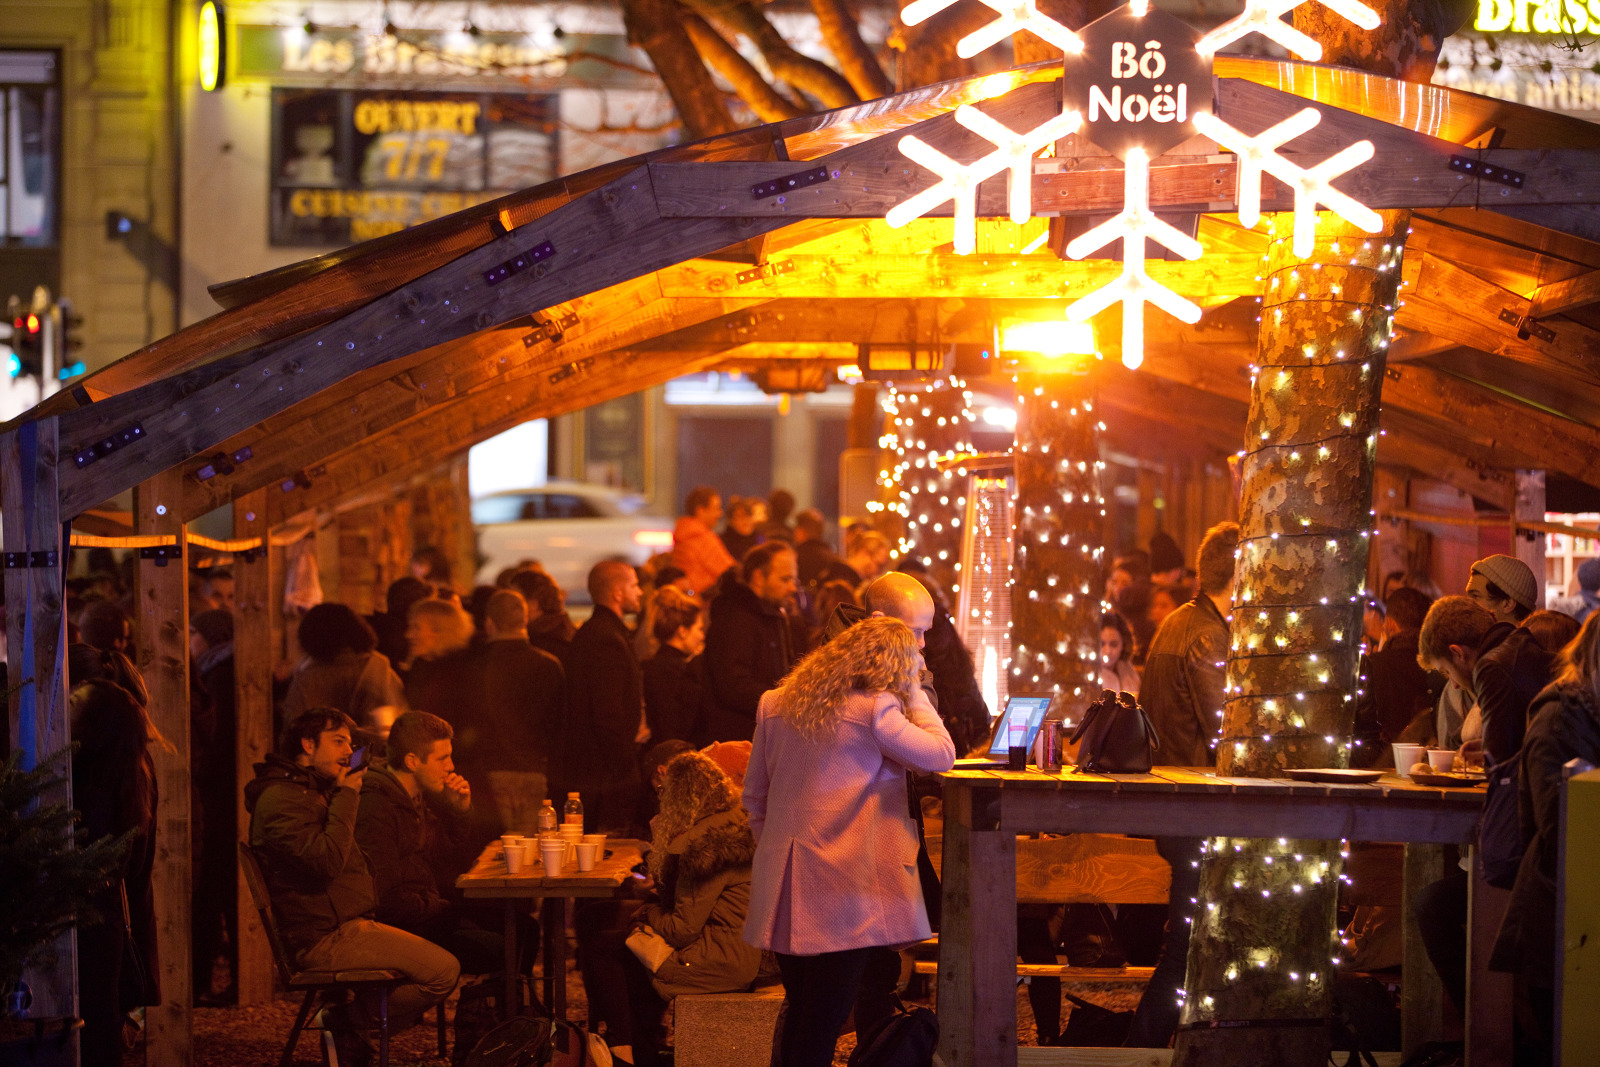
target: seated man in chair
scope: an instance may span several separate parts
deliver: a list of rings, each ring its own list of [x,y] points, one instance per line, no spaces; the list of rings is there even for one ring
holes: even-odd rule
[[[286,725],[277,750],[256,767],[256,778],[246,786],[246,805],[251,814],[250,841],[262,867],[273,912],[285,946],[298,968],[323,971],[391,968],[407,976],[389,994],[390,1032],[397,1032],[415,1024],[426,1010],[451,994],[461,970],[455,957],[434,943],[370,918],[377,903],[372,878],[355,836],[358,799],[365,768],[351,769],[353,722],[337,709],[312,707]],[[333,1067],[367,1064],[373,1052],[360,1032],[378,1027],[377,992],[363,993],[352,1005],[330,1007],[320,1014],[325,1054]]]
[[[440,890],[466,868],[458,842],[470,837],[465,828],[472,801],[470,784],[453,767],[453,728],[443,718],[423,711],[409,711],[395,720],[387,740],[387,760],[377,763],[364,778],[355,836],[370,868],[377,896],[375,915],[379,920],[441,945],[457,957],[466,973],[480,975],[500,972],[504,965],[500,901],[487,901],[488,908],[449,898]],[[537,923],[525,914],[518,944],[526,955],[537,945]]]

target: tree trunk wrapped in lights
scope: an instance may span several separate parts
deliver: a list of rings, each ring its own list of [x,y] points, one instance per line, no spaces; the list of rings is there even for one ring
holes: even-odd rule
[[[883,442],[884,463],[880,474],[883,514],[899,517],[898,530],[884,522],[883,532],[898,539],[897,551],[923,563],[954,603],[960,580],[961,523],[965,508],[966,478],[938,467],[938,462],[955,454],[973,451],[971,393],[962,380],[950,377],[916,388],[891,388],[885,401],[886,421]]]
[[[1017,406],[1012,593],[1012,655],[1008,690],[1012,695],[1060,693],[1059,709],[1074,721],[1100,691],[1099,621],[1103,580],[1101,569],[1104,500],[1101,492],[1100,421],[1088,375],[1023,373],[1017,377]]]
[[[1380,397],[1409,214],[1386,211],[1384,232],[1370,236],[1326,212],[1319,222],[1315,251],[1307,260],[1294,256],[1285,223],[1276,228],[1266,257],[1258,359],[1254,371],[1242,478],[1241,529],[1218,771],[1227,776],[1275,777],[1288,768],[1348,767],[1368,556]],[[1207,841],[1190,949],[1183,1018],[1173,1064],[1326,1063],[1342,845],[1338,842],[1215,838]],[[1251,1022],[1250,1026],[1207,1028],[1211,1023]]]

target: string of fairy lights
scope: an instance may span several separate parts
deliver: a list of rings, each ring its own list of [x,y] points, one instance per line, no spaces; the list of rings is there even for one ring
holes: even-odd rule
[[[881,500],[867,503],[868,511],[898,515],[900,530],[896,554],[916,558],[953,594],[959,594],[961,581],[961,518],[966,506],[966,478],[941,463],[974,450],[971,432],[977,418],[972,408],[973,394],[964,380],[953,376],[905,389],[892,381],[881,403],[886,418],[878,446],[886,461],[880,472]]]

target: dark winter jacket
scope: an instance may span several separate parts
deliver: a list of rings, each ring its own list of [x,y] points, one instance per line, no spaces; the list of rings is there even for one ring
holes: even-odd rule
[[[1365,742],[1357,756],[1365,767],[1387,756],[1389,744],[1401,740],[1403,733],[1419,715],[1431,712],[1443,684],[1442,675],[1423,669],[1417,660],[1419,631],[1411,630],[1392,634],[1381,649],[1368,655],[1365,659],[1363,692],[1356,702],[1357,737]]]
[[[422,797],[414,801],[386,763],[378,762],[364,776],[356,825],[356,840],[368,864],[376,897],[376,919],[413,932],[440,917],[451,906],[439,890],[433,853],[449,837],[440,814]]]
[[[1218,735],[1224,699],[1224,668],[1229,642],[1228,624],[1209,597],[1203,593],[1166,616],[1151,641],[1139,697],[1159,738],[1158,762],[1176,766],[1208,766],[1216,762],[1212,744]]]
[[[1531,702],[1552,679],[1554,657],[1543,648],[1528,629],[1507,623],[1497,623],[1480,643],[1472,677],[1474,694],[1482,715],[1484,750],[1490,762],[1499,763],[1512,757],[1521,748]]]
[[[1556,888],[1563,764],[1577,757],[1600,765],[1600,703],[1592,692],[1573,682],[1548,685],[1533,701],[1521,753],[1519,785],[1519,820],[1527,847],[1491,957],[1491,969],[1521,974],[1533,985],[1547,990],[1554,987]]]
[[[295,959],[347,921],[371,915],[376,903],[372,876],[354,837],[359,797],[355,788],[338,787],[312,770],[272,753],[255,766],[256,777],[245,788],[246,807],[251,813],[250,840],[260,859],[274,913],[286,947]]]
[[[650,729],[652,744],[674,739],[695,742],[701,737],[704,694],[704,663],[702,657],[691,657],[672,645],[662,644],[656,653],[642,664],[643,693],[646,719]]]
[[[754,734],[756,711],[762,694],[776,686],[794,663],[792,636],[786,615],[777,607],[764,601],[740,580],[724,581],[721,593],[712,601],[705,649],[707,741],[750,740]]]
[[[832,572],[835,565],[847,567],[825,540],[810,540],[798,544],[796,548],[798,581],[802,587],[812,588],[820,584],[822,575],[826,572]],[[859,583],[859,575],[849,579],[852,585]]]
[[[639,783],[635,742],[643,714],[642,676],[632,645],[632,634],[616,612],[599,605],[573,638],[566,662],[567,714],[561,728],[562,766],[551,768],[562,789],[584,792],[586,823],[590,829],[613,828],[633,816],[632,802]]]
[[[565,611],[541,615],[528,623],[528,638],[533,646],[549,653],[565,666],[576,630]]]
[[[433,657],[416,659],[404,675],[405,698],[411,708],[428,712],[449,720],[451,709],[477,706],[482,698],[480,684],[481,676],[473,650],[462,648]]]
[[[346,650],[328,662],[307,659],[297,668],[283,702],[283,722],[292,721],[300,712],[313,707],[334,707],[346,713],[359,727],[386,732],[388,720],[381,722],[374,712],[383,707],[392,708],[395,716],[409,710],[402,683],[388,659],[378,652],[360,653]]]
[[[458,768],[475,786],[480,784],[473,775],[488,771],[546,772],[557,728],[565,711],[565,673],[557,657],[519,638],[489,640],[475,654],[481,694],[474,706],[445,709],[438,712],[455,727],[455,757]]]
[[[742,991],[756,978],[761,958],[760,950],[743,942],[742,931],[749,908],[751,871],[755,847],[745,811],[736,808],[701,819],[670,843],[658,894],[673,905],[648,904],[635,916],[658,932],[676,951],[655,973],[652,981],[659,996],[669,999],[680,994]]]

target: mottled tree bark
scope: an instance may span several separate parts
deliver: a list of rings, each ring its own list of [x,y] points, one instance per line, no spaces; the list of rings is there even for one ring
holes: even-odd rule
[[[780,94],[747,59],[700,16],[686,10],[679,10],[683,25],[701,59],[713,70],[727,81],[742,100],[752,108],[763,122],[776,122],[806,114],[804,110]]]
[[[914,26],[897,25],[890,44],[899,53],[894,87],[901,92],[921,86],[967,76],[975,72],[971,61],[958,56],[955,49],[960,38],[992,20],[995,11],[975,0],[963,0]]]
[[[1368,552],[1380,398],[1409,212],[1387,212],[1383,234],[1369,235],[1324,212],[1311,258],[1303,260],[1292,253],[1288,217],[1281,217],[1265,262],[1262,320],[1243,458],[1240,541],[1218,771],[1229,776],[1274,777],[1286,768],[1346,767],[1349,761]],[[1326,1063],[1341,844],[1335,841],[1209,840],[1191,941],[1183,1020],[1173,1062],[1187,1066],[1255,1062],[1310,1067]]]
[[[883,482],[883,503],[904,519],[899,550],[924,564],[954,602],[955,586],[960,582],[961,524],[965,509],[966,478],[938,468],[938,460],[972,449],[970,393],[959,380],[946,379],[913,389],[896,389],[892,394],[885,429],[886,459]]]
[[[1367,0],[1379,12],[1383,23],[1374,31],[1363,30],[1320,4],[1304,4],[1293,11],[1293,26],[1319,42],[1323,48],[1322,63],[1359,68],[1418,83],[1429,83],[1435,70],[1443,40],[1459,28],[1475,5],[1463,0]]]
[[[681,12],[675,0],[623,0],[622,6],[628,42],[646,51],[672,99],[676,110],[691,138],[699,139],[733,131],[736,127],[731,114],[681,22]]]
[[[1100,691],[1099,624],[1103,578],[1101,571],[1103,502],[1099,458],[1100,416],[1093,403],[1091,380],[1087,375],[1025,373],[1018,376],[1013,550],[1011,694],[1060,693],[1059,709],[1074,720]]]

